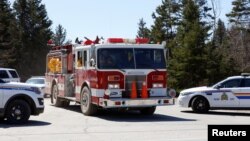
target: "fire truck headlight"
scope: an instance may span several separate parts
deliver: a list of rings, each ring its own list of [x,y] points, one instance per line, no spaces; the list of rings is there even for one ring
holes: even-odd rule
[[[161,83],[153,83],[153,88],[163,88],[163,84]]]
[[[176,91],[174,89],[171,89],[167,90],[167,93],[170,97],[175,98],[176,96]]]
[[[120,85],[118,84],[108,84],[108,89],[119,89],[120,87]]]

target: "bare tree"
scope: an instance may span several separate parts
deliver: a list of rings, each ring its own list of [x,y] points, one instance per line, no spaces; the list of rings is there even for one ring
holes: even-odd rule
[[[210,0],[212,11],[213,19],[212,23],[213,21],[213,34],[216,29],[217,21],[217,20],[219,17],[221,13],[221,9],[220,0]]]

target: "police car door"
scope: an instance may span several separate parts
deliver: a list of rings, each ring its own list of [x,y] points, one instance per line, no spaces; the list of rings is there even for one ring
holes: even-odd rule
[[[239,101],[237,97],[236,98],[235,93],[239,93],[240,91],[239,87],[240,87],[242,79],[231,79],[221,83],[221,84],[218,89],[218,90],[213,93],[213,97],[215,102],[214,101],[214,106],[217,107],[238,107],[239,105]]]
[[[239,93],[235,93],[236,97],[239,99],[240,103],[240,107],[250,107],[250,78],[244,78],[243,81],[241,89],[240,87],[241,91]]]

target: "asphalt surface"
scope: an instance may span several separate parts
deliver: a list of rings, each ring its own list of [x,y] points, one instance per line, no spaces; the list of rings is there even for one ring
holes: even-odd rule
[[[207,141],[207,131],[208,125],[213,124],[225,125],[232,124],[250,124],[250,111],[228,111],[218,110],[210,112],[206,114],[197,114],[192,112],[191,109],[182,108],[176,105],[170,106],[158,107],[154,115],[152,116],[143,116],[136,112],[101,111],[96,117],[84,116],[81,112],[79,105],[72,103],[68,108],[58,108],[50,105],[50,101],[47,97],[45,100],[45,112],[38,116],[32,116],[27,124],[21,125],[10,125],[0,120],[0,141],[180,141]]]

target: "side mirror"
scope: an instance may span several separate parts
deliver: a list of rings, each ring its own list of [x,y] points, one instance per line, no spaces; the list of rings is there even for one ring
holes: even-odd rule
[[[219,89],[223,87],[221,86],[223,85],[219,84],[214,87],[217,89]]]
[[[168,64],[169,58],[169,50],[170,49],[166,48],[165,47],[164,52],[166,63],[166,67],[168,67],[169,63]]]
[[[89,60],[91,61],[89,62],[91,67],[95,67],[96,66],[95,61],[93,58]]]
[[[6,83],[4,80],[0,79],[0,83]]]
[[[75,76],[75,74],[71,74],[70,77],[71,80],[73,80]]]

